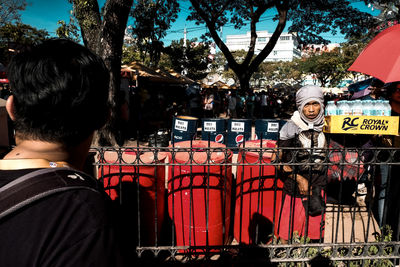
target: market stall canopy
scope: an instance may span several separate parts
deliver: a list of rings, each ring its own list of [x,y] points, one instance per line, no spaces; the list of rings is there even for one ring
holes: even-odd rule
[[[167,75],[150,68],[140,63],[136,62],[129,63],[131,64],[121,66],[121,75],[124,77],[132,77],[132,79],[136,80],[137,76],[146,78],[150,81],[155,82],[159,82],[171,84],[184,84],[180,80],[176,78],[171,75]]]
[[[343,94],[344,92],[342,88],[334,87],[330,88],[322,88],[323,93],[329,93],[337,95],[339,94]]]
[[[369,43],[365,49],[360,54],[348,70],[359,72],[375,77],[386,83],[400,81],[400,24],[388,28],[380,33],[373,39]]]
[[[211,88],[216,87],[219,89],[234,89],[227,84],[221,81],[216,81],[218,82],[215,82],[210,86]]]
[[[162,69],[158,68],[160,69],[156,69],[155,71],[165,77],[167,77],[171,79],[176,81],[176,83],[182,84],[186,84],[191,83],[194,81],[188,82],[186,82],[185,79],[177,77],[177,76],[172,75],[169,71]]]
[[[200,87],[204,89],[207,88],[212,88],[212,86],[210,85],[204,84],[206,83],[202,83],[201,82]]]
[[[195,81],[185,76],[178,73],[173,70],[168,70],[168,73],[174,77],[180,80],[184,83],[187,84],[191,84],[196,83]]]

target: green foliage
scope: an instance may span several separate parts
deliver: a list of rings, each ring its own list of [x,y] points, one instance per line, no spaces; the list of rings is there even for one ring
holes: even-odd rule
[[[138,48],[143,62],[147,56],[150,58],[150,65],[157,66],[160,58],[163,47],[163,43],[160,40],[166,36],[166,31],[171,27],[172,23],[176,20],[179,7],[178,1],[174,0],[139,0],[132,9],[130,15],[134,21],[132,27],[128,29],[132,35],[137,48]]]
[[[329,82],[330,87],[334,87],[348,74],[347,69],[348,67],[341,53],[340,49],[336,48],[332,52],[315,53],[311,54],[310,57],[306,58],[300,65],[304,72],[311,75],[315,75],[316,79],[320,82],[322,87],[326,86]]]
[[[192,12],[187,19],[196,21],[199,24],[205,24],[209,30],[207,35],[213,39],[225,56],[228,62],[230,67],[235,73],[240,81],[242,90],[246,90],[249,85],[250,78],[254,73],[258,71],[258,67],[270,53],[272,51],[288,20],[292,22],[288,32],[297,32],[302,43],[325,43],[329,42],[321,36],[324,33],[329,33],[335,34],[339,31],[347,37],[356,36],[360,36],[368,32],[369,27],[372,26],[373,18],[370,14],[354,9],[348,0],[303,0],[299,1],[291,0],[275,1],[271,0],[259,1],[255,1],[239,0],[235,1],[227,0],[206,0],[202,1],[190,0],[192,4],[191,8]],[[248,50],[243,61],[239,62],[236,60],[219,35],[219,30],[228,24],[233,24],[235,28],[242,28],[248,25],[251,37]],[[261,16],[270,11],[275,15],[273,19],[276,23],[276,27],[271,38],[261,51],[256,55],[255,48],[257,37],[258,24],[261,20]]]
[[[341,56],[342,54],[344,68],[347,69],[351,66],[358,56],[360,54],[367,44],[367,43],[356,42],[352,41],[353,42],[349,42],[342,44],[341,52],[342,51]],[[349,72],[346,74],[352,74],[354,77],[360,73],[356,72]]]
[[[38,29],[28,25],[20,23],[14,24],[7,24],[0,28],[0,42],[13,42],[22,45],[29,45],[36,44],[46,39],[49,35],[47,31],[42,29]]]
[[[121,63],[124,64],[128,64],[135,61],[140,61],[141,59],[140,54],[138,51],[137,47],[134,45],[124,45],[122,51],[122,59]],[[147,65],[146,63],[145,65]]]
[[[70,39],[76,42],[79,42],[81,38],[80,39],[79,29],[77,25],[77,23],[74,17],[70,15],[70,19],[69,23],[64,22],[66,21],[60,20],[56,23],[59,25],[60,25],[56,30],[56,35],[61,38],[65,38]]]
[[[99,17],[100,13],[93,16],[92,10],[97,10],[96,14],[97,13],[98,13],[98,9],[99,7],[97,1],[79,0],[70,0],[68,1],[73,2],[74,8],[74,15],[80,23],[81,27],[89,28],[94,27],[98,27],[99,21]]]
[[[393,262],[388,259],[375,259],[353,260],[346,260],[345,258],[350,256],[355,257],[366,255],[374,257],[372,256],[378,255],[379,251],[378,247],[372,243],[365,246],[354,246],[350,252],[349,247],[345,246],[336,248],[338,249],[334,256],[332,248],[328,247],[324,248],[323,247],[319,253],[317,248],[310,247],[306,248],[302,247],[295,248],[295,244],[306,244],[310,243],[310,239],[299,236],[296,230],[293,234],[292,244],[294,248],[290,250],[291,255],[286,255],[286,250],[280,250],[276,256],[283,259],[288,258],[293,259],[306,257],[311,259],[319,255],[327,259],[333,256],[338,257],[342,257],[345,259],[341,260],[332,261],[330,265],[339,267],[344,266],[359,267],[364,266],[385,267],[389,267],[393,266]],[[373,233],[377,242],[388,242],[392,241],[392,236],[393,232],[389,226],[381,227],[381,233]],[[395,253],[393,245],[388,245],[383,247],[382,254],[384,256],[389,256]],[[292,262],[286,263],[282,262],[277,266],[292,266],[290,267],[304,266],[303,262]],[[363,252],[367,249],[366,253]]]
[[[292,21],[292,25],[289,27],[289,31],[296,32],[301,40],[303,44],[312,44],[329,43],[329,41],[321,36],[322,33],[327,33],[329,32],[335,35],[339,32],[347,38],[354,37],[360,37],[366,34],[373,24],[374,21],[373,16],[368,13],[360,11],[352,6],[348,0],[309,0],[304,1],[291,1],[289,10],[288,19]]]
[[[290,258],[292,259],[305,257],[312,258],[316,256],[317,256],[318,250],[318,249],[309,247],[311,248],[297,247],[299,248],[294,248],[290,250],[290,255],[286,255],[286,251],[279,256],[281,257]],[[294,231],[293,233],[292,242],[291,244],[295,246],[297,244],[307,244],[311,241],[308,237],[306,238],[303,236],[299,236],[298,232]],[[303,262],[295,262],[283,263],[283,262],[278,264],[279,267],[287,266],[291,267],[304,266]]]
[[[24,10],[25,10],[27,4],[25,0],[0,0],[0,27],[2,27],[8,24],[19,22],[20,22],[20,12]]]
[[[176,72],[181,73],[185,70],[187,71],[186,76],[194,80],[198,80],[202,79],[206,77],[208,73],[208,67],[209,61],[208,56],[210,53],[210,46],[206,43],[198,43],[197,39],[187,40],[186,43],[186,49],[184,46],[184,41],[182,38],[179,42],[175,41],[172,41],[171,45],[165,48],[164,53],[168,55],[168,60],[162,66],[167,67],[174,69]]]
[[[47,31],[41,29],[37,29],[29,25],[24,24],[20,23],[14,24],[7,24],[1,27],[0,28],[0,61],[5,64],[8,63],[12,55],[16,52],[32,45],[37,44],[49,37],[49,35]]]
[[[301,63],[302,63],[301,59],[295,59],[292,61],[268,62],[263,62],[260,66],[263,76],[263,78],[269,82],[269,85],[272,85],[276,83],[297,84],[302,82],[305,73]]]
[[[238,78],[235,73],[230,67],[229,69],[228,63],[223,53],[219,51],[219,52],[216,53],[214,58],[209,66],[210,68],[210,73],[215,74],[221,75],[225,80],[233,79],[235,84],[239,84],[239,82]],[[242,50],[238,50],[236,51],[232,51],[233,56],[237,62],[243,62],[244,59],[246,54],[246,51]],[[261,73],[257,76],[260,77]]]

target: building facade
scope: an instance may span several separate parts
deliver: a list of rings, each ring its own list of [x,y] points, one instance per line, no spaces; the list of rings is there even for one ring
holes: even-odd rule
[[[291,61],[296,58],[301,58],[301,53],[297,36],[295,33],[282,33],[273,50],[269,55],[264,61]],[[251,37],[251,33],[247,32],[246,34],[238,35],[226,35],[226,44],[230,51],[243,50],[248,51]],[[255,53],[258,54],[265,46],[268,42],[272,35],[273,34],[266,31],[257,31],[257,39],[255,49]]]

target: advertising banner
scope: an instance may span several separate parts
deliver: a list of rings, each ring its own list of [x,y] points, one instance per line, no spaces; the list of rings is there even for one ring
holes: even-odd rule
[[[329,133],[356,134],[371,134],[394,135],[398,135],[399,121],[399,116],[359,116],[339,115],[334,116],[326,116],[325,119],[324,132]]]

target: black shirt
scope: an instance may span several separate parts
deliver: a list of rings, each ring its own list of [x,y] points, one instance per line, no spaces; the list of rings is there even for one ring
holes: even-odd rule
[[[325,166],[311,165],[310,162],[314,162],[316,160],[314,158],[310,159],[310,157],[314,157],[309,154],[307,149],[300,149],[294,150],[288,149],[283,151],[282,161],[289,163],[293,171],[294,172],[289,173],[295,177],[297,173],[301,175],[307,179],[311,186],[318,186],[322,187],[322,188],[326,186],[326,180],[325,176],[326,168]],[[294,196],[299,197],[301,196],[299,192],[297,183],[294,179],[287,177],[288,173],[282,172],[281,176],[284,180],[284,193]],[[298,139],[298,136],[294,136],[296,137],[286,140],[279,140],[279,147],[293,147],[302,147],[301,143]],[[316,156],[323,162],[324,158],[320,156]]]
[[[109,208],[105,195],[89,190],[71,190],[46,197],[31,204],[0,220],[0,266],[75,266],[123,266],[119,250],[117,238]],[[0,171],[0,187],[21,176],[34,170],[25,168],[24,170]]]

